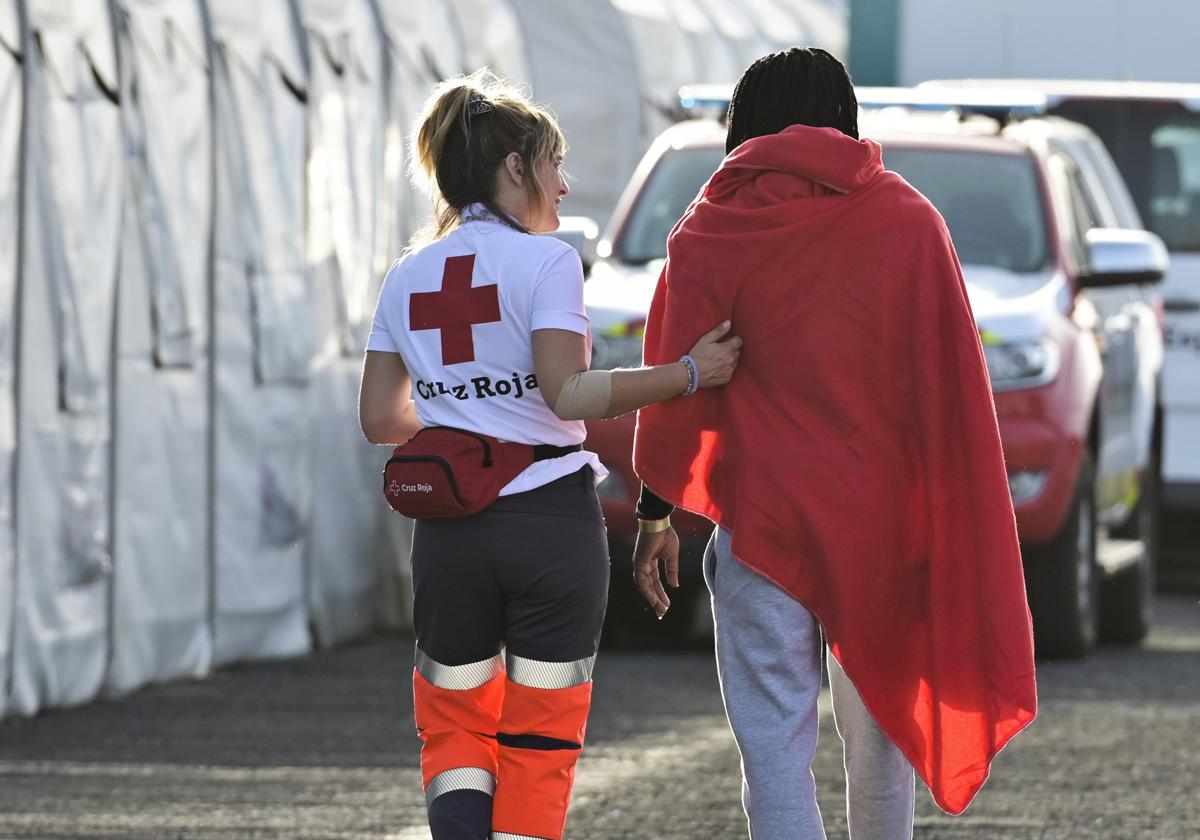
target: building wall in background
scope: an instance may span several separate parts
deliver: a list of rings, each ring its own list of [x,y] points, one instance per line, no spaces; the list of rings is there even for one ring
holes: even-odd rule
[[[850,22],[849,67],[854,83],[861,85],[892,85],[896,83],[897,74],[898,22],[899,4],[904,0],[852,0]]]
[[[1200,4],[1192,0],[1018,0],[964,3],[959,0],[855,0],[852,18],[868,12],[873,6],[895,4],[897,8],[895,84],[914,84],[931,78],[986,77],[1021,77],[1200,82],[1200,53],[1194,48],[1200,28]],[[887,39],[862,22],[852,22],[852,37],[857,45],[861,26],[872,44]],[[855,80],[860,83],[872,82],[864,76]],[[854,44],[851,55],[861,55]]]

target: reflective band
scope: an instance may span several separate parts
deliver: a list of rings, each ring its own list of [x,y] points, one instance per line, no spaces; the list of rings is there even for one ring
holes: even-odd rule
[[[595,655],[571,662],[545,662],[508,654],[508,679],[523,686],[545,689],[564,689],[590,682]]]
[[[499,654],[488,659],[457,666],[448,666],[433,660],[417,647],[415,659],[416,669],[425,679],[436,687],[448,690],[470,690],[482,686],[504,672],[504,661]]]
[[[520,835],[508,833],[496,832],[492,832],[491,836],[492,840],[547,840],[544,838],[540,838],[528,835]]]
[[[426,799],[428,808],[437,797],[447,793],[459,790],[472,790],[482,792],[490,796],[494,796],[496,785],[496,780],[490,772],[482,768],[474,767],[461,767],[444,771],[433,778],[426,789]]]

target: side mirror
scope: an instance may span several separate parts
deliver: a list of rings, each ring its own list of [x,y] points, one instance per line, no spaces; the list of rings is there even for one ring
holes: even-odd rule
[[[1090,288],[1156,283],[1162,280],[1169,266],[1169,254],[1161,239],[1155,234],[1142,230],[1096,228],[1087,232],[1088,268],[1079,278],[1081,287]]]
[[[599,229],[597,223],[591,218],[580,216],[561,216],[559,229],[550,234],[575,248],[579,252],[586,275],[596,260],[596,246],[599,235]]]

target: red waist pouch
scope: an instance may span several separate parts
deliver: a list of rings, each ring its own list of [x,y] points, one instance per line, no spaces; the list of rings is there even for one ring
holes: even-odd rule
[[[535,461],[561,456],[582,449],[579,445],[564,447],[503,442],[491,436],[449,427],[434,426],[422,429],[408,442],[395,448],[393,455],[385,464],[383,475],[384,495],[390,506],[404,516],[415,519],[454,519],[477,514],[495,502],[502,489]]]

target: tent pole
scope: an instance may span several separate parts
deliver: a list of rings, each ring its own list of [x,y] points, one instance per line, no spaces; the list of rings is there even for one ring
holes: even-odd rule
[[[215,660],[216,648],[216,402],[217,395],[216,286],[216,225],[219,187],[217,154],[218,112],[216,105],[216,52],[213,27],[207,3],[202,0],[196,0],[203,26],[208,76],[207,106],[210,112],[209,155],[210,200],[209,208],[206,277],[207,309],[207,385],[206,520],[207,599],[206,620],[210,647],[209,670]]]
[[[108,395],[109,408],[108,485],[108,538],[109,573],[107,582],[104,680],[106,684],[114,666],[116,643],[116,587],[117,559],[115,555],[117,524],[118,411],[120,315],[124,259],[124,226],[127,222],[128,162],[121,167],[122,195],[120,221],[117,236],[119,245],[112,305],[112,319],[110,337],[110,369]],[[117,72],[116,84],[122,117],[120,121],[122,145],[128,149],[128,130],[124,110],[134,105],[123,86],[127,68],[122,65],[121,43],[124,18],[117,0],[107,0]]]
[[[9,655],[6,660],[6,671],[1,691],[5,710],[12,695],[19,628],[18,619],[20,560],[16,535],[19,519],[17,514],[20,503],[18,476],[20,467],[20,417],[22,324],[24,311],[23,285],[25,252],[25,210],[27,183],[27,149],[29,140],[28,119],[30,85],[29,81],[28,62],[32,54],[30,33],[24,0],[14,0],[17,14],[19,51],[21,70],[21,110],[18,161],[16,279],[14,292],[13,361],[14,410],[13,415],[15,448],[12,462],[11,483],[13,538],[13,570],[10,602]]]

